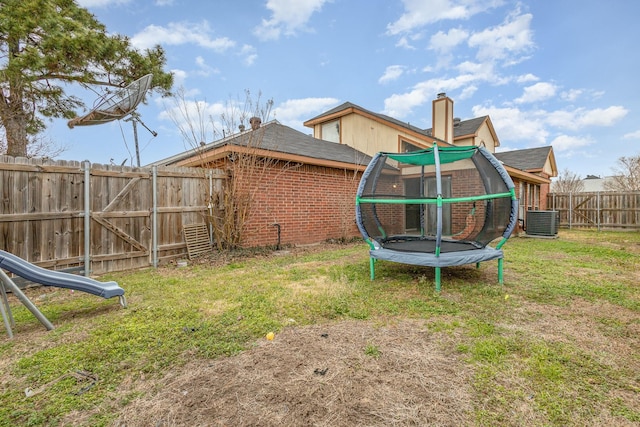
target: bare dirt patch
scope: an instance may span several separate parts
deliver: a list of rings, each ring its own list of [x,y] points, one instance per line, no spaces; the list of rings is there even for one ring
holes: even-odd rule
[[[134,384],[131,391],[145,392],[144,396],[125,407],[116,426],[163,426],[186,425],[213,426],[282,426],[303,425],[326,426],[404,426],[413,425],[462,426],[471,424],[472,417],[470,381],[471,373],[453,349],[453,338],[446,334],[429,332],[423,322],[407,320],[382,326],[369,322],[348,321],[334,324],[287,328],[272,341],[260,339],[253,348],[234,357],[194,361],[152,383]]]

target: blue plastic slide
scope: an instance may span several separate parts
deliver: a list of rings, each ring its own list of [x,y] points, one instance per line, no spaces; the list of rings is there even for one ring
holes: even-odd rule
[[[12,291],[21,302],[50,330],[54,327],[2,270],[6,270],[29,281],[43,285],[70,289],[88,293],[105,298],[118,297],[121,305],[126,308],[126,300],[124,296],[124,290],[114,281],[102,282],[86,277],[63,272],[44,269],[5,251],[0,250],[0,295],[2,299],[0,303],[0,310],[6,327],[10,337],[12,337],[10,325],[13,321],[6,296],[5,287]]]
[[[86,277],[73,274],[45,269],[37,266],[14,255],[4,251],[0,250],[0,268],[4,269],[30,281],[44,285],[71,289],[88,293],[105,298],[124,296],[124,290],[115,282],[102,282]]]

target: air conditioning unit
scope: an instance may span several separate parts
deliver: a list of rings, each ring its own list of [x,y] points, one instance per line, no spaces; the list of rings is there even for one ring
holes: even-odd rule
[[[559,211],[554,211],[532,210],[526,212],[525,230],[527,235],[542,236],[551,236],[549,237],[557,236],[559,223],[560,222]]]

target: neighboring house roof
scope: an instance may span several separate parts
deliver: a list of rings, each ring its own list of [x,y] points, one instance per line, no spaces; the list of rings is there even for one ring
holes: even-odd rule
[[[614,176],[607,176],[603,178],[598,177],[589,175],[584,179],[582,180],[583,188],[582,192],[588,192],[611,191],[604,185],[614,181]]]
[[[348,164],[366,167],[370,161],[371,157],[349,146],[326,141],[318,139],[281,124],[274,120],[263,125],[255,130],[247,130],[222,139],[153,163],[155,165],[190,165],[196,161],[200,163],[218,158],[233,150],[233,147],[252,148],[269,152],[269,156],[298,161],[306,159],[304,163],[324,164],[330,161],[332,165],[339,164]]]
[[[506,165],[525,171],[533,172],[542,171],[547,161],[550,157],[552,152],[552,146],[545,146],[529,149],[525,149],[494,153],[495,157]],[[553,167],[555,170],[555,161],[553,158]]]

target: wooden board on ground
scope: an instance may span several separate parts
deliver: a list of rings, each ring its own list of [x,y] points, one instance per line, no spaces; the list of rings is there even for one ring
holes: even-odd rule
[[[185,240],[187,246],[188,258],[191,259],[205,252],[211,251],[212,247],[210,239],[209,232],[207,225],[203,223],[198,224],[191,224],[182,226]]]

